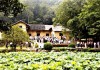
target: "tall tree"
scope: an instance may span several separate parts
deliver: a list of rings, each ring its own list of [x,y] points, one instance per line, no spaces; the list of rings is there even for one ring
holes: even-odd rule
[[[85,4],[83,9],[82,10],[82,11],[78,17],[81,23],[80,22],[80,27],[86,27],[82,29],[85,29],[86,28],[88,36],[93,38],[97,40],[100,40],[100,36],[99,38],[100,34],[100,0],[88,0],[86,4]]]
[[[10,23],[6,22],[8,21],[0,20],[0,31],[3,31],[1,30],[5,31],[10,30],[11,26]]]
[[[80,14],[83,7],[85,3],[85,0],[74,0],[76,1],[72,0],[64,0],[58,7],[56,11],[55,11],[56,13],[56,17],[54,18],[54,22],[59,23],[65,27],[69,28],[72,32],[72,34],[74,37],[78,37],[81,33],[81,27],[79,27],[80,21],[79,23],[78,15]]]
[[[26,22],[27,23],[31,22],[31,20],[32,22],[34,18],[33,17],[34,15],[32,11],[30,10],[33,8],[25,7],[24,11],[16,16],[16,21],[22,20]]]
[[[22,3],[19,2],[19,0],[0,0],[0,12],[3,12],[5,16],[7,16],[11,14],[13,14],[13,16],[17,16],[17,14],[22,12],[23,11],[23,7],[24,7]]]
[[[12,16],[16,17],[19,12],[20,14],[23,10],[24,9],[24,5],[23,4],[18,1],[20,0],[0,0],[0,12],[1,12],[5,15],[3,16],[8,16],[6,17],[11,16]],[[5,28],[5,25],[7,29],[8,26],[6,24],[6,22],[4,20],[0,19],[0,30],[3,29],[3,31],[7,31],[3,28]]]

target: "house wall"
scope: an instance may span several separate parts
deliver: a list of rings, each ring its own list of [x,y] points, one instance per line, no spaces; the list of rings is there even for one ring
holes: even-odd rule
[[[37,36],[37,32],[40,32],[40,37],[46,36],[46,33],[48,33],[51,38],[52,35],[50,31],[34,31],[30,30],[29,32],[28,30],[28,34],[32,34],[30,35],[34,37]],[[58,37],[56,38],[61,39],[61,36],[58,34],[62,33],[60,31],[56,31],[55,33],[54,31],[55,37]],[[69,37],[69,35],[70,37],[69,32],[65,32],[67,33],[63,35],[67,38],[65,39],[68,40],[70,39]]]
[[[70,40],[70,32],[66,32],[65,37],[66,35],[66,40]]]
[[[58,37],[56,38],[61,39],[60,33],[62,33],[60,31],[56,31],[55,33],[55,37]],[[65,32],[67,33],[62,35],[66,37],[66,40],[69,40],[70,38],[69,32]]]
[[[56,38],[61,39],[61,36],[59,36],[59,33],[62,33],[57,31],[55,32],[53,33],[55,33],[55,37],[58,37]]]
[[[40,37],[41,35],[41,37],[46,36],[46,33],[50,34],[48,35],[51,36],[51,32],[49,31],[41,31]]]
[[[49,31],[34,31],[30,30],[29,32],[28,30],[28,34],[32,34],[30,35],[34,37],[37,36],[37,32],[41,33],[40,34],[40,37],[46,36],[46,33],[50,34],[48,35],[51,36],[51,32]]]
[[[21,22],[20,22],[15,25],[19,26],[23,31],[26,31],[26,24],[25,24]]]
[[[34,37],[36,36],[36,31],[29,30],[28,33],[28,34],[32,34],[30,35]]]

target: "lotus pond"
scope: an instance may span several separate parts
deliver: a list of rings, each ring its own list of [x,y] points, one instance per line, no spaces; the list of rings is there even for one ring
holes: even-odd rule
[[[100,70],[100,53],[94,52],[96,53],[88,52],[69,52],[65,51],[67,52],[16,52],[4,53],[0,53],[0,70]]]

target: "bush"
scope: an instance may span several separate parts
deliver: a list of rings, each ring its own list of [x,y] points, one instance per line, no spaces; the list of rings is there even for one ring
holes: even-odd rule
[[[40,47],[39,46],[36,42],[35,47],[36,48]]]
[[[52,50],[53,47],[51,43],[49,42],[48,42],[44,44],[44,49],[47,50]]]
[[[75,44],[69,44],[68,47],[75,48]]]

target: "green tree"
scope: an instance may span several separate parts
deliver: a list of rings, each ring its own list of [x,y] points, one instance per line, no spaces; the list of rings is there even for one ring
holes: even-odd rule
[[[29,19],[29,23],[33,24],[31,23],[35,24],[33,23],[38,24],[38,23],[41,24],[39,23],[45,24],[49,24],[49,25],[53,24],[52,19],[55,15],[54,13],[55,7],[63,0],[25,0],[21,2],[26,6],[28,7],[26,8],[25,6],[25,10],[28,10],[30,12],[28,13]],[[27,19],[26,15],[27,11],[26,13],[22,13],[22,15],[19,14],[17,18],[18,21],[20,19],[21,20],[25,19],[26,23],[28,21],[28,17]],[[23,12],[25,12],[24,10]]]
[[[18,1],[20,0],[0,0],[0,13],[2,13],[5,15],[3,16],[9,17],[7,16],[12,17],[14,16],[15,18],[19,12],[20,13],[23,11],[24,7],[24,5],[23,4]],[[5,31],[7,30],[3,28],[6,28],[4,27],[9,28],[8,26],[10,25],[7,26],[6,24],[9,22],[5,23],[7,22],[2,19],[0,19],[0,30],[4,29],[2,30]]]
[[[78,16],[79,12],[80,13],[83,6],[85,2],[85,0],[75,0],[77,1],[71,0],[64,0],[58,7],[55,12],[56,16],[54,21],[57,23],[57,22],[65,26],[65,27],[69,27],[67,24],[67,22],[71,19],[72,19],[77,16]]]
[[[23,4],[18,1],[20,0],[0,0],[0,12],[3,12],[5,16],[7,16],[11,14],[13,14],[13,16],[17,16],[17,14],[22,12],[24,7]]]
[[[9,24],[11,23],[6,22],[8,21],[0,20],[0,31],[5,31],[10,30],[11,25]]]
[[[56,12],[56,16],[55,21],[58,22],[64,26],[69,28],[72,32],[72,35],[77,38],[93,38],[94,40],[97,39],[95,40],[100,40],[100,36],[99,38],[100,34],[100,6],[99,8],[100,4],[100,0],[75,0],[77,1],[71,0],[64,0],[66,1],[62,3],[59,8]]]
[[[13,42],[11,43],[15,44],[15,46],[12,47],[16,48],[16,45],[22,43],[28,41],[29,41],[29,35],[27,34],[28,33],[22,30],[17,26],[15,25],[16,26],[12,26],[11,30],[8,31],[3,33],[2,36],[3,36],[3,40],[7,42]]]
[[[28,6],[26,7],[25,7],[24,11],[16,16],[16,21],[22,20],[26,22],[27,23],[31,22],[31,20],[32,22],[34,18],[33,17],[34,15],[31,9],[33,9],[28,7]]]
[[[81,33],[82,29],[81,31],[82,28],[79,26],[80,22],[78,18],[79,13],[80,14],[83,7],[86,1],[87,0],[74,0],[76,1],[72,0],[64,0],[58,7],[56,11],[55,10],[56,16],[54,19],[55,24],[56,23],[60,23],[62,25],[66,28],[69,28],[70,29],[72,34],[71,35],[77,38],[79,37],[82,32]]]
[[[81,29],[86,29],[87,31],[88,37],[98,40],[100,40],[100,36],[99,38],[100,34],[100,0],[88,0],[86,4],[85,4],[83,9],[82,10],[82,11],[78,17],[81,23],[80,22],[80,27],[85,27]]]

